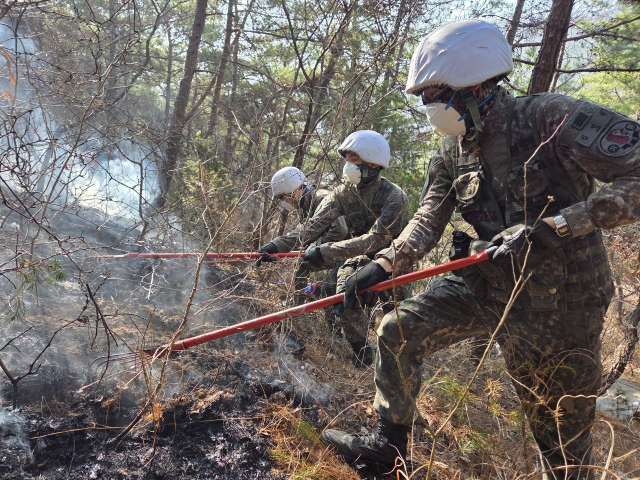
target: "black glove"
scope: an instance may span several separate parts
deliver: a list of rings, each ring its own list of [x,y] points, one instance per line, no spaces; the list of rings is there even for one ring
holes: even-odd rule
[[[259,253],[262,255],[255,262],[256,267],[260,267],[263,262],[272,262],[277,260],[269,255],[273,254],[278,253],[278,247],[274,243],[270,242],[260,248],[257,253]]]
[[[492,262],[498,264],[504,263],[505,260],[514,254],[522,263],[531,243],[531,253],[538,255],[550,250],[561,248],[564,243],[563,239],[556,234],[554,229],[542,220],[538,220],[533,227],[524,225],[510,228],[506,230],[494,238],[492,244],[497,247],[491,258]]]
[[[321,252],[320,247],[315,245],[311,245],[305,250],[304,257],[304,262],[306,262],[312,266],[316,268],[324,268],[324,261]]]
[[[390,275],[379,263],[373,261],[360,268],[347,278],[343,291],[344,290],[343,309],[357,309],[366,306],[372,307],[377,300],[378,296],[376,292],[366,291],[361,295],[358,295],[358,291],[365,289],[380,282],[388,279]],[[341,314],[339,307],[335,313]]]

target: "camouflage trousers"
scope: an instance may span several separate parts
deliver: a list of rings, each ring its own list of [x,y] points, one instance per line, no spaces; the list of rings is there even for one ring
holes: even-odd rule
[[[592,458],[592,440],[590,428],[595,416],[595,396],[601,381],[600,338],[606,306],[563,313],[512,310],[497,337],[534,436],[543,456],[547,469],[567,465],[589,465]],[[414,402],[421,388],[421,366],[423,359],[431,353],[460,341],[476,336],[487,336],[496,329],[505,305],[485,301],[471,294],[461,277],[450,276],[433,280],[426,291],[402,302],[395,311],[386,314],[378,330],[378,350],[375,366],[376,393],[374,407],[381,416],[398,424],[410,424],[414,413]],[[593,479],[593,469],[569,469],[566,479]],[[561,468],[554,472],[557,478],[565,478],[566,470]],[[405,345],[399,357],[400,368],[395,359],[404,341]]]
[[[373,310],[380,308],[383,313],[387,313],[393,310],[396,303],[401,301],[410,296],[410,290],[408,286],[396,287],[395,292],[391,290],[379,292],[379,303],[372,309],[351,309],[345,310],[341,316],[336,316],[337,322],[342,329],[347,340],[353,344],[365,344],[367,340],[369,330],[374,320],[372,317]],[[372,261],[368,256],[359,256],[348,260],[337,270],[337,292],[343,291],[347,278],[354,273],[359,268]]]

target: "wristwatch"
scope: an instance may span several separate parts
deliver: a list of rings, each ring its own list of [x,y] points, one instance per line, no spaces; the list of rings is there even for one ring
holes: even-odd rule
[[[572,235],[570,227],[566,220],[562,215],[558,214],[553,217],[553,220],[555,224],[555,230],[556,234],[560,237],[568,237]]]

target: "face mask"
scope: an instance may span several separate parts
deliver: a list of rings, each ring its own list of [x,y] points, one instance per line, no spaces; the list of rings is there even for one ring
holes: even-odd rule
[[[344,179],[354,185],[358,185],[362,178],[362,172],[358,165],[350,162],[346,162],[343,168],[343,173]]]
[[[442,136],[451,135],[459,136],[466,134],[466,125],[459,112],[457,112],[454,108],[443,103],[433,103],[426,106],[426,113],[428,121],[433,127],[436,133]]]

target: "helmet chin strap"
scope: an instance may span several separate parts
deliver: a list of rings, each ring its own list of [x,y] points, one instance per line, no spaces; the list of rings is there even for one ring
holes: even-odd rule
[[[460,92],[461,97],[465,104],[467,109],[471,115],[471,118],[475,127],[478,132],[482,132],[482,123],[478,105],[475,97],[473,93],[473,89],[470,87],[466,87],[468,88],[461,89]]]
[[[371,182],[374,178],[378,176],[380,169],[374,169],[363,163],[360,169],[362,173],[361,174],[361,181],[359,184],[360,188],[364,186]]]

